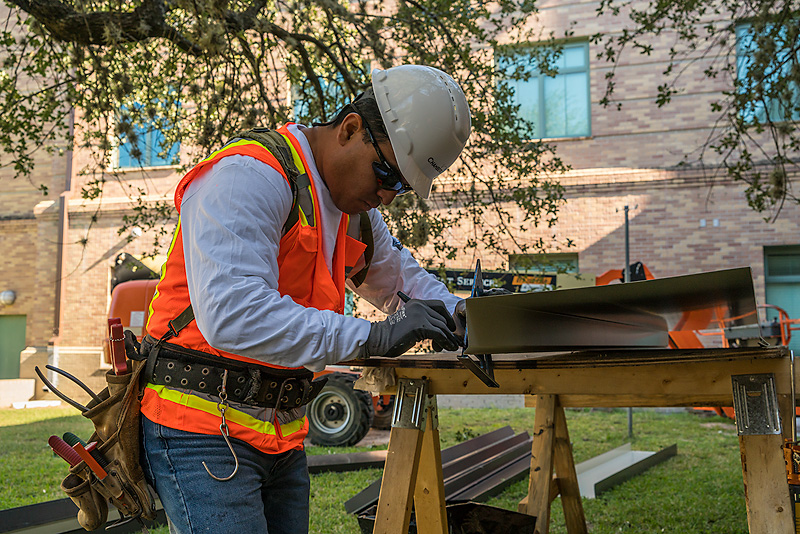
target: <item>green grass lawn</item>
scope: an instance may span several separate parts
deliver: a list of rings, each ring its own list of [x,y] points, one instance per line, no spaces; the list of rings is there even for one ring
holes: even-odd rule
[[[635,411],[633,449],[655,451],[673,444],[678,444],[678,455],[595,499],[583,501],[590,532],[597,534],[626,532],[631,533],[730,534],[747,532],[746,516],[737,435],[731,421],[715,417],[702,417],[689,413],[659,413],[652,411]],[[0,410],[0,478],[4,483],[0,492],[0,510],[64,497],[58,486],[66,473],[66,463],[52,454],[47,443],[48,436],[70,431],[85,437],[91,433],[91,425],[71,408],[44,408],[27,410]],[[311,532],[327,534],[356,534],[360,532],[356,519],[345,513],[342,503],[382,475],[379,469],[358,472],[321,474],[311,476]],[[580,462],[625,443],[627,435],[627,413],[623,410],[586,410],[567,410],[567,419],[576,462]],[[442,449],[501,426],[510,425],[517,433],[532,429],[534,409],[441,409],[439,417]],[[513,510],[527,491],[527,482],[518,482],[487,503]],[[566,533],[558,498],[553,504],[551,532]],[[309,455],[370,449],[357,447],[343,450],[309,446]],[[158,534],[166,534],[164,528],[153,531]]]

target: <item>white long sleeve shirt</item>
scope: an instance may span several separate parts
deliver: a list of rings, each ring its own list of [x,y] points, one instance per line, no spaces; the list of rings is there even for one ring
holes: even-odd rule
[[[218,349],[286,367],[305,367],[313,371],[320,371],[327,365],[365,355],[365,345],[370,329],[369,321],[300,305],[278,292],[278,255],[283,226],[291,211],[292,195],[286,179],[271,167],[253,158],[237,155],[224,158],[190,183],[181,203],[181,220],[188,289],[198,328],[210,345]],[[391,313],[402,305],[396,293],[401,290],[413,298],[443,300],[451,313],[460,299],[448,292],[445,285],[419,266],[407,250],[397,248],[379,212],[373,208],[369,213],[373,228],[374,254],[366,280],[355,292],[386,313]],[[309,144],[299,127],[291,124],[290,131],[298,140],[309,166],[308,170],[317,192],[322,222],[324,255],[329,271],[341,216],[317,170]]]

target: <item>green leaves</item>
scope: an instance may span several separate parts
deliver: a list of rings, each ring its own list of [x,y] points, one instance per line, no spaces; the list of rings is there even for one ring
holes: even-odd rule
[[[553,225],[564,196],[556,177],[567,168],[546,143],[531,142],[531,125],[519,117],[513,91],[505,80],[525,79],[524,68],[512,73],[500,72],[488,42],[555,43],[554,36],[533,35],[526,22],[537,13],[532,0],[500,0],[491,4],[469,0],[404,0],[394,4],[316,0],[287,0],[166,2],[155,10],[152,3],[93,0],[73,4],[52,0],[37,0],[27,3],[5,0],[11,8],[10,24],[0,32],[0,107],[0,148],[3,165],[14,165],[18,176],[31,175],[34,153],[42,144],[72,148],[68,114],[75,109],[75,149],[89,156],[79,171],[82,198],[99,201],[110,184],[131,197],[133,214],[125,218],[123,232],[130,226],[164,229],[176,216],[156,191],[147,188],[149,168],[140,168],[141,186],[131,187],[131,169],[119,170],[119,146],[130,142],[133,160],[147,149],[140,133],[155,125],[163,136],[158,151],[165,156],[176,142],[182,146],[181,163],[187,168],[224,143],[233,133],[255,126],[277,126],[291,119],[305,123],[328,118],[369,84],[371,69],[408,62],[435,66],[453,75],[462,86],[473,112],[473,136],[460,159],[438,184],[430,202],[407,198],[385,210],[391,228],[406,246],[425,249],[430,261],[444,261],[483,246],[503,255],[538,248],[541,242],[527,236],[539,224]],[[559,55],[557,47],[540,46],[535,49],[540,68],[547,69]],[[452,229],[466,223],[470,239],[455,243]]]
[[[797,172],[798,162],[800,107],[800,25],[797,18],[797,2],[793,0],[775,0],[753,3],[740,0],[652,0],[648,2],[627,4],[630,23],[619,34],[595,35],[592,41],[602,47],[597,56],[613,65],[606,77],[606,90],[599,102],[604,106],[614,105],[615,69],[627,48],[650,56],[655,36],[674,35],[674,45],[667,50],[668,65],[664,72],[664,81],[656,87],[654,101],[660,107],[668,105],[681,90],[682,80],[694,68],[700,69],[704,78],[727,84],[731,89],[709,103],[709,110],[716,118],[711,132],[692,163],[713,173],[712,178],[731,179],[746,184],[745,196],[750,207],[774,222],[787,200],[798,204],[798,198],[791,188],[791,180],[774,178]],[[621,15],[620,8],[610,0],[601,2],[597,14]]]

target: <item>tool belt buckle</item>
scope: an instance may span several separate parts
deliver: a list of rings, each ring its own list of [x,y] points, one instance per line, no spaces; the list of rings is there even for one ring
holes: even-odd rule
[[[279,392],[277,396],[275,408],[276,412],[282,406],[286,409],[290,409],[299,406],[302,399],[300,389],[302,389],[296,378],[287,378],[282,381]]]
[[[304,406],[313,400],[322,388],[327,380],[327,378],[312,381],[307,378],[290,377],[282,381],[277,396],[274,410],[285,409],[294,409]]]

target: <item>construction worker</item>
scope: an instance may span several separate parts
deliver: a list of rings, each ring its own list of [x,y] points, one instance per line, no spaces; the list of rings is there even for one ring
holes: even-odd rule
[[[390,234],[376,206],[390,204],[397,195],[413,192],[427,199],[434,179],[456,160],[470,135],[470,113],[463,91],[450,76],[432,67],[407,65],[373,72],[371,87],[340,111],[333,121],[308,128],[291,122],[276,131],[254,129],[240,135],[192,169],[180,182],[174,197],[180,220],[153,302],[141,353],[147,357],[142,404],[142,464],[149,483],[156,489],[170,522],[170,532],[257,533],[284,534],[308,532],[309,477],[303,443],[308,427],[303,408],[323,386],[311,376],[329,364],[370,356],[396,357],[424,338],[449,351],[460,344],[453,315],[461,300],[449,293],[443,284],[424,270]],[[343,315],[346,285],[388,315],[386,320],[373,322]],[[402,303],[399,290],[412,298]]]

